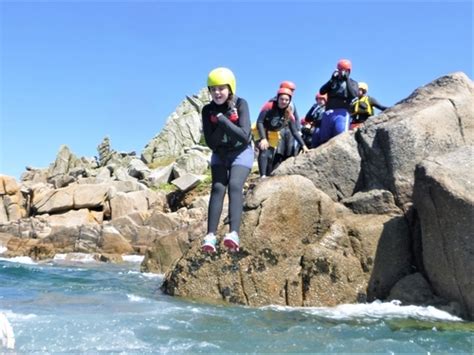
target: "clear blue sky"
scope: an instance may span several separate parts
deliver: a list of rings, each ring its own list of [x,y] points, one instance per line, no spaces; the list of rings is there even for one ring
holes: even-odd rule
[[[330,76],[339,58],[350,58],[353,63],[352,78],[369,83],[369,93],[385,105],[392,105],[411,94],[414,89],[448,73],[463,71],[472,79],[473,67],[473,1],[309,1],[207,1],[66,1],[0,1],[0,173],[20,177],[26,166],[47,167],[55,158],[60,145],[67,144],[77,156],[97,156],[96,146],[108,135],[113,149],[140,153],[148,142],[162,129],[168,116],[187,94],[195,93],[205,86],[208,72],[219,65],[233,70],[237,78],[237,94],[248,100],[253,122],[265,100],[274,95],[281,80],[292,80],[298,85],[294,100],[301,115],[314,103],[315,93]]]

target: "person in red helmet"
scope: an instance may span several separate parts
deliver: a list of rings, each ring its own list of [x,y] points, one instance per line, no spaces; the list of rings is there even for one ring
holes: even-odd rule
[[[327,100],[327,96],[325,93],[324,95],[318,92],[315,97],[316,103],[310,108],[305,116],[305,123],[310,125],[307,127],[303,127],[302,132],[304,139],[305,143],[311,147],[313,146],[313,137],[316,135],[321,123],[322,116],[325,111],[326,104]]]
[[[279,132],[284,128],[289,127],[289,130],[294,138],[302,146],[303,152],[307,153],[308,150],[301,137],[296,127],[296,123],[291,104],[293,93],[291,89],[285,88],[280,88],[277,92],[276,101],[268,101],[258,116],[257,123],[258,132],[261,139],[259,143],[259,154],[258,159],[260,176],[264,177],[268,175],[281,163],[282,159],[276,156],[276,148],[280,144],[278,143],[271,145],[269,141],[270,133]]]
[[[301,148],[298,142],[294,140],[293,136],[288,127],[284,127],[279,133],[282,138],[279,142],[276,152],[280,158],[284,160],[292,156],[295,156],[299,152]],[[293,97],[290,102],[290,106],[292,109],[293,115],[295,119],[297,131],[301,131],[301,125],[299,115],[295,104],[294,104]],[[279,88],[282,88],[291,90],[293,96],[296,89],[296,84],[291,81],[285,80],[280,83]],[[277,96],[274,96],[263,105],[260,111],[261,112],[268,109],[268,105],[273,103],[277,101]]]
[[[333,137],[349,130],[351,102],[358,96],[358,83],[350,77],[352,69],[352,64],[350,60],[346,59],[340,59],[337,64],[337,68],[331,76],[330,80],[321,87],[319,91],[322,95],[327,94],[326,110],[322,116],[320,128],[313,140],[313,147],[316,147],[326,142]]]

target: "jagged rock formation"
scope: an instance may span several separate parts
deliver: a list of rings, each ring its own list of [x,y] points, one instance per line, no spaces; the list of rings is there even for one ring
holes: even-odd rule
[[[273,174],[277,175],[298,174],[308,177],[315,185],[337,201],[350,197],[359,191],[386,190],[392,193],[398,206],[403,207],[406,203],[410,203],[413,190],[415,166],[426,157],[445,153],[466,145],[472,145],[474,141],[474,113],[472,109],[473,91],[472,81],[463,73],[456,73],[438,79],[414,91],[412,95],[380,114],[368,120],[363,127],[355,132],[344,133],[317,149],[312,150],[309,154],[285,161]]]
[[[116,153],[107,141],[99,147],[99,159],[76,158],[66,146],[62,147],[55,162],[47,169],[28,168],[16,188],[7,177],[0,186],[0,245],[7,247],[6,256],[27,255],[37,259],[50,258],[57,252],[84,252],[100,254],[101,260],[118,261],[122,253],[138,253],[146,256],[142,269],[155,272],[168,272],[163,287],[166,293],[211,301],[225,301],[251,305],[276,304],[318,306],[377,299],[399,299],[404,303],[433,304],[473,320],[473,303],[472,256],[474,207],[471,182],[474,133],[473,82],[462,73],[455,73],[438,79],[418,89],[409,97],[378,116],[372,118],[359,130],[340,135],[306,155],[287,160],[276,171],[275,176],[259,182],[247,191],[241,234],[242,250],[232,255],[221,248],[215,256],[203,255],[200,250],[201,238],[206,229],[207,197],[191,198],[183,192],[193,187],[208,166],[209,150],[199,144],[201,137],[200,109],[209,99],[207,91],[186,99],[169,119],[166,128],[147,145],[140,159],[133,153]],[[161,184],[176,180],[182,191],[168,194],[154,191]],[[221,224],[219,236],[226,228]]]
[[[147,144],[142,153],[142,158],[145,163],[157,166],[163,166],[180,156],[183,152],[184,148],[193,146],[199,143],[202,135],[201,112],[202,107],[210,101],[209,91],[206,87],[196,95],[186,97],[172,114],[168,118],[164,129]]]
[[[273,304],[306,305],[331,305],[343,302],[354,302],[358,299],[387,299],[396,295],[403,296],[408,284],[419,290],[417,303],[443,306],[472,320],[473,281],[472,276],[473,215],[472,188],[468,183],[468,169],[472,173],[472,147],[474,140],[473,83],[464,73],[457,73],[442,77],[423,87],[382,114],[372,118],[359,130],[342,134],[307,154],[285,161],[274,173],[275,177],[261,183],[247,196],[241,234],[242,252],[233,255],[223,251],[214,256],[205,256],[200,252],[198,240],[167,275],[163,289],[170,294],[213,301],[226,301],[252,305]],[[291,179],[286,175],[301,175],[313,182],[311,187],[307,182],[287,180],[282,185],[277,178]],[[352,209],[356,214],[345,212],[339,201]],[[269,197],[257,199],[260,203],[255,203],[255,194]],[[454,153],[469,146],[468,153]],[[328,213],[331,209],[328,200],[332,200],[334,213]],[[415,297],[407,297],[401,301],[411,302]],[[414,185],[418,187],[413,200]],[[451,152],[445,159],[440,157]]]

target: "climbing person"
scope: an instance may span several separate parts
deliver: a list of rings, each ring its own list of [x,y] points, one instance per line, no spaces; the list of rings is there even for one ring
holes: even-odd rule
[[[283,139],[279,135],[280,131],[288,126],[292,136],[301,146],[304,153],[309,150],[303,141],[298,131],[290,103],[292,99],[293,93],[289,88],[279,88],[277,92],[276,101],[268,101],[259,114],[257,121],[257,128],[260,136],[258,161],[260,176],[264,177],[268,175],[281,163],[282,159],[276,152],[279,143],[278,139]]]
[[[358,82],[358,97],[352,102],[351,107],[351,122],[350,129],[352,130],[356,129],[371,116],[374,114],[374,107],[378,109],[382,112],[388,108],[381,104],[374,98],[368,95],[368,84],[364,82]]]
[[[301,148],[297,140],[294,139],[289,127],[290,126],[286,126],[279,132],[280,138],[279,145],[276,150],[276,153],[281,159],[283,161],[290,157],[297,155]],[[285,80],[281,82],[279,88],[286,88],[292,90],[292,99],[290,105],[293,111],[293,115],[295,119],[296,128],[299,133],[301,130],[301,125],[299,115],[296,106],[293,99],[295,94],[296,86],[294,82]]]
[[[315,135],[313,141],[313,147],[316,147],[326,142],[333,137],[341,133],[348,131],[350,120],[350,105],[353,99],[357,98],[358,90],[358,86],[357,82],[349,77],[352,70],[352,64],[350,60],[346,59],[340,59],[337,64],[337,68],[331,76],[330,80],[323,85],[319,91],[322,95],[327,94],[326,110],[322,116],[321,123],[319,130]]]
[[[206,143],[212,151],[211,162],[212,185],[208,211],[208,221],[207,232],[202,245],[202,252],[215,253],[217,241],[216,233],[223,206],[226,189],[228,189],[229,201],[229,233],[224,234],[223,245],[231,251],[239,251],[240,246],[239,233],[243,204],[243,187],[253,165],[254,153],[251,144],[251,125],[248,104],[246,100],[236,95],[236,79],[231,69],[220,67],[211,71],[208,75],[207,84],[211,97],[211,102],[203,107],[202,112],[203,133]]]
[[[309,141],[309,146],[313,148],[313,141],[318,133],[321,122],[322,116],[325,111],[327,99],[327,95],[325,93],[324,95],[318,92],[315,97],[315,102],[305,115],[304,122],[310,127],[302,128],[302,133],[305,138],[305,142]]]
[[[278,136],[279,144],[275,152],[284,160],[292,156],[296,156],[300,149],[298,142],[294,140],[292,135],[287,126],[278,132]],[[291,90],[293,96],[296,89],[296,85],[293,81],[285,80],[279,84],[279,88],[285,88]],[[300,131],[301,127],[299,116],[296,106],[292,98],[290,105],[293,111],[293,115],[295,119],[297,130]],[[262,107],[260,111],[267,110],[269,103],[273,103],[277,101],[277,96],[275,95],[265,103]]]

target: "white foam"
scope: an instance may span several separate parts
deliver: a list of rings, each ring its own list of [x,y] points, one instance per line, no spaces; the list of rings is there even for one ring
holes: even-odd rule
[[[337,320],[345,320],[360,319],[373,320],[391,318],[413,318],[427,320],[452,321],[462,321],[462,319],[432,306],[425,307],[412,305],[402,306],[400,301],[395,300],[390,302],[375,301],[368,304],[345,304],[334,307],[296,307],[274,306],[261,307],[285,311],[298,310],[319,316]]]
[[[15,345],[15,339],[13,329],[10,324],[6,316],[2,313],[0,313],[0,340],[2,347],[6,347],[8,349],[14,349]]]
[[[0,313],[6,314],[5,315],[9,318],[7,319],[18,321],[29,320],[37,317],[37,315],[35,314],[27,314],[15,313],[10,310],[1,310],[0,308]]]
[[[136,271],[130,270],[126,273],[132,275],[134,274],[142,276],[149,278],[163,278],[164,276],[164,274],[148,273],[143,273],[139,271]]]
[[[140,263],[144,260],[144,256],[142,255],[122,255],[122,259],[127,262],[136,263]]]
[[[10,262],[25,264],[36,265],[37,263],[33,261],[30,257],[22,256],[18,256],[20,257],[6,258],[0,257],[0,260],[2,260]]]
[[[143,277],[152,278],[163,278],[164,276],[164,274],[148,273],[142,273],[141,275],[145,276]]]
[[[64,259],[63,260],[76,262],[85,263],[97,263],[97,260],[95,259],[93,254],[81,253],[67,253]]]
[[[145,298],[131,294],[127,294],[128,299],[132,302],[145,302],[146,300]]]
[[[61,261],[66,260],[66,255],[68,254],[55,254],[55,255],[53,259],[55,261]]]

